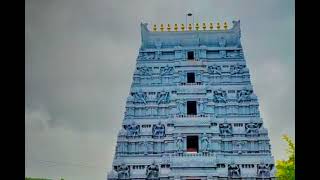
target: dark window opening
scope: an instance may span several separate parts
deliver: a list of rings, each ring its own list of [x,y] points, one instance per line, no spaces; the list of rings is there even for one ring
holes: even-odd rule
[[[187,136],[187,152],[198,152],[198,136]]]
[[[189,51],[188,53],[187,51],[187,56],[188,60],[194,60],[194,52],[193,51]]]
[[[187,83],[195,83],[195,73],[187,73]]]
[[[187,101],[187,115],[197,115],[196,101]]]

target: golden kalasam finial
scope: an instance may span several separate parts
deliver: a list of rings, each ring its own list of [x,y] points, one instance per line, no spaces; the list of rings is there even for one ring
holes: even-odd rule
[[[197,22],[195,27],[198,32],[199,29],[199,22],[198,24]]]
[[[203,30],[206,30],[206,23],[204,22],[203,21],[202,26]]]
[[[210,27],[209,25],[210,30],[213,30],[213,24],[214,23],[210,22]]]
[[[185,29],[185,28],[184,24],[181,24],[181,30],[184,31]]]
[[[189,24],[188,28],[190,32],[192,29],[192,24]]]
[[[167,24],[167,31],[170,31],[171,29],[170,24]]]
[[[157,31],[157,27],[155,23],[153,26],[153,31]]]
[[[220,30],[220,23],[218,21],[217,25],[217,29]]]
[[[174,30],[177,31],[178,29],[178,24],[175,24],[174,26]]]
[[[227,22],[224,22],[224,28],[226,31],[228,27]]]
[[[162,23],[160,26],[160,30],[163,31],[164,29],[164,25]]]

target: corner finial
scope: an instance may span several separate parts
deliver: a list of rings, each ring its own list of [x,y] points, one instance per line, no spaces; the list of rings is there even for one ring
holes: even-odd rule
[[[232,30],[238,33],[238,36],[241,37],[240,21],[240,20],[237,21],[232,21],[233,25]]]
[[[145,43],[145,39],[146,40],[149,33],[150,32],[147,27],[148,23],[144,23],[142,21],[140,25],[141,29],[141,37],[142,43],[141,48],[143,48]]]
[[[144,23],[142,22],[140,23],[141,31],[145,31],[145,32],[149,31],[147,27],[148,23]]]

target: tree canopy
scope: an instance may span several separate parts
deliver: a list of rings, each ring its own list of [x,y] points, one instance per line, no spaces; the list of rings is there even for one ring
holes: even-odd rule
[[[283,135],[283,137],[282,138],[287,142],[288,146],[287,150],[288,158],[287,160],[277,160],[276,165],[276,167],[277,171],[276,176],[278,180],[295,180],[295,146],[291,138],[290,139],[287,135]]]

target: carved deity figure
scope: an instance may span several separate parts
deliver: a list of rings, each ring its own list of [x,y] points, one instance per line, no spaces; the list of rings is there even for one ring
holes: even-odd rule
[[[235,143],[235,149],[239,155],[240,153],[241,155],[243,147],[245,143],[246,142],[238,141]]]
[[[161,122],[156,123],[158,124],[153,125],[153,130],[152,128],[153,136],[159,137],[161,137],[165,136],[165,125],[163,124],[161,124]]]
[[[158,104],[163,103],[168,103],[169,101],[169,92],[161,91],[162,92],[158,92],[157,95],[157,102]]]
[[[228,167],[228,173],[229,177],[240,177],[241,174],[239,165],[232,163],[233,164],[229,164]]]
[[[159,38],[155,41],[155,45],[157,49],[160,49],[162,45],[162,43],[160,39]]]
[[[230,57],[239,57],[239,52],[236,50],[234,50],[233,53],[228,53],[227,56]]]
[[[143,146],[143,150],[144,154],[148,154],[148,142],[146,140],[142,142],[144,143],[142,144]]]
[[[116,168],[113,168],[111,173],[112,175],[113,176],[120,178],[118,176],[118,171],[117,173]]]
[[[159,166],[155,164],[155,161],[153,161],[152,164],[148,165],[146,171],[147,178],[157,178],[159,175]]]
[[[206,105],[208,103],[204,101],[199,101],[199,112],[200,114],[204,114],[206,109]]]
[[[149,60],[154,59],[154,54],[142,53],[140,53],[138,57],[139,59],[144,60]]]
[[[197,81],[201,82],[202,80],[202,73],[198,71],[196,74],[196,81]]]
[[[128,179],[130,175],[130,170],[128,166],[126,164],[122,163],[122,164],[118,166],[117,171],[119,180],[120,179]]]
[[[253,135],[258,134],[259,126],[257,123],[249,123],[245,125],[246,134],[251,135]]]
[[[180,83],[187,81],[186,80],[186,76],[185,72],[180,71],[179,74]]]
[[[221,58],[225,58],[226,56],[226,51],[224,50],[220,50],[219,53]]]
[[[178,152],[182,152],[183,150],[183,139],[181,135],[180,134],[177,138],[176,142],[177,150]]]
[[[252,90],[245,88],[237,92],[237,93],[238,102],[241,102],[246,100],[250,100],[250,96],[253,92]]]
[[[140,133],[140,125],[136,124],[134,120],[132,123],[133,124],[128,125],[127,127],[127,131],[129,136],[138,136]]]
[[[160,72],[161,75],[165,75],[169,74],[173,71],[173,67],[169,67],[168,65],[164,67],[161,67]]]
[[[133,94],[134,98],[134,100],[135,102],[147,104],[146,99],[147,99],[147,95],[144,91],[143,93],[140,89],[140,91]]]
[[[222,36],[219,40],[219,46],[221,47],[225,47],[226,45],[226,39],[223,37]]]
[[[179,115],[183,115],[184,113],[184,107],[185,103],[182,99],[178,99],[177,101],[177,105],[178,113]]]
[[[213,65],[212,66],[208,66],[208,73],[211,74],[217,74],[221,75],[221,70],[222,72],[221,66]]]
[[[160,59],[162,52],[158,50],[155,52],[155,59]]]
[[[225,123],[223,123],[219,125],[220,129],[220,133],[223,135],[231,135],[232,133],[232,128],[231,124]]]
[[[201,139],[201,147],[202,151],[208,151],[209,147],[209,140],[206,134],[207,133],[204,133]]]
[[[226,103],[227,101],[227,95],[226,91],[225,91],[220,88],[217,90],[213,91],[213,101],[216,102],[222,102]]]
[[[144,66],[142,67],[138,67],[137,69],[140,73],[140,75],[147,76],[151,76],[152,74],[152,67],[148,67]]]
[[[243,69],[245,68],[245,65],[241,65],[237,64],[236,65],[232,65],[230,68],[230,74],[232,75],[239,74],[243,73]]]
[[[270,175],[270,168],[269,164],[261,163],[260,163],[257,168],[257,173],[258,177],[269,177]]]
[[[239,55],[239,57],[243,57],[243,52],[244,51],[240,50]]]

